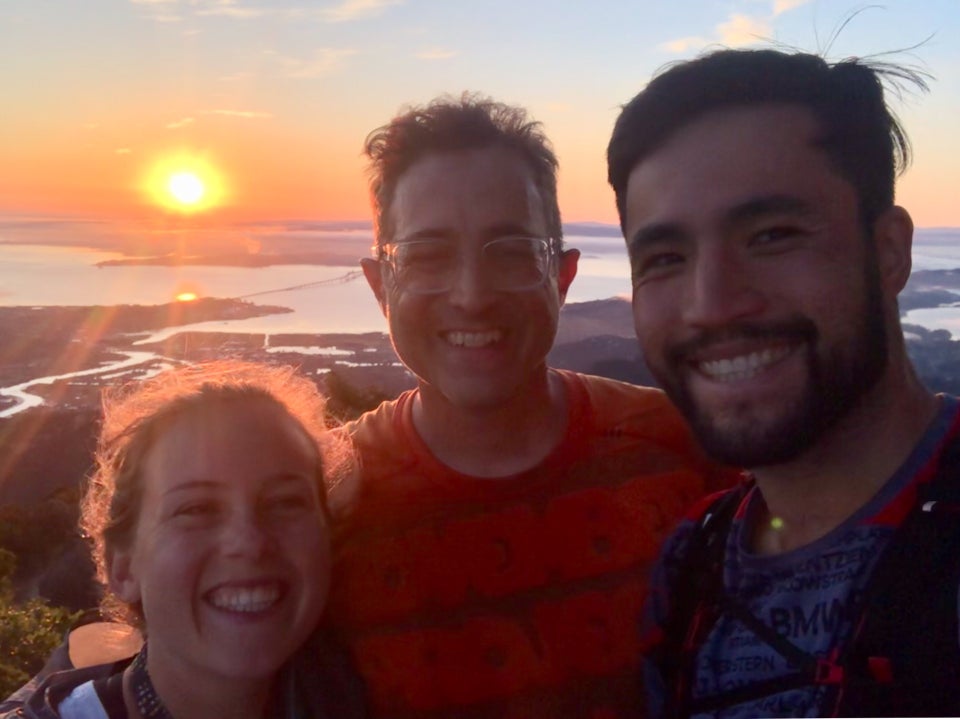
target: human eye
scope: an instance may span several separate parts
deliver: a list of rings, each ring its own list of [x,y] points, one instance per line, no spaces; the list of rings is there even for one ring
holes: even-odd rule
[[[298,514],[304,511],[312,510],[314,505],[313,495],[305,488],[301,490],[282,492],[277,493],[269,496],[264,499],[263,506],[265,510],[272,514]]]
[[[484,254],[487,260],[498,266],[511,267],[518,264],[537,265],[546,257],[546,244],[536,238],[520,237],[509,237],[491,241],[484,246]]]
[[[680,270],[684,264],[686,259],[682,252],[671,250],[658,250],[656,251],[631,253],[631,261],[632,275],[635,285],[669,276]]]
[[[449,243],[438,240],[407,241],[397,247],[397,260],[402,267],[421,268],[440,267],[452,261],[454,253]]]
[[[170,515],[176,520],[197,523],[210,520],[216,517],[219,510],[219,506],[215,501],[206,499],[200,499],[196,500],[191,500],[175,505]]]
[[[785,251],[791,247],[793,243],[801,238],[806,234],[803,228],[797,225],[789,224],[776,224],[761,229],[752,233],[749,237],[748,246],[764,251],[774,252]]]
[[[521,256],[537,256],[545,247],[545,243],[537,238],[521,236],[506,237],[491,241],[486,245],[487,253]]]

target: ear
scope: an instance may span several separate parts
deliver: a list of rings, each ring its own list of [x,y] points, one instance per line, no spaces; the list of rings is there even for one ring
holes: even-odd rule
[[[120,599],[129,604],[135,604],[141,601],[141,592],[139,582],[133,568],[133,558],[131,550],[115,550],[106,557],[106,565],[109,590]]]
[[[909,278],[912,268],[912,252],[913,222],[906,210],[898,206],[893,206],[881,214],[874,226],[873,237],[879,271],[884,290],[888,297],[895,298],[903,288]]]
[[[368,284],[373,292],[382,311],[385,316],[387,315],[387,304],[381,264],[377,259],[367,257],[360,260],[362,270]]]
[[[577,271],[580,254],[580,250],[571,248],[563,251],[559,257],[559,264],[557,281],[561,304],[565,301],[568,290],[576,275]]]

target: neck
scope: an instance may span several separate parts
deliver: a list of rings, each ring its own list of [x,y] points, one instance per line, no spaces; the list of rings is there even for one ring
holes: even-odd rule
[[[907,370],[898,381],[883,380],[809,450],[795,460],[781,465],[757,468],[753,472],[766,505],[766,516],[761,518],[754,533],[754,550],[763,554],[775,554],[809,544],[830,532],[868,502],[906,460],[926,430],[936,413],[937,399]]]
[[[487,407],[471,407],[455,406],[427,386],[420,386],[413,408],[413,422],[418,433],[432,453],[439,461],[460,472],[471,476],[493,478],[511,476],[534,467],[547,457],[560,442],[566,431],[568,419],[568,397],[562,378],[555,372],[545,370],[542,376],[529,383],[509,401]]]
[[[160,700],[174,719],[206,719],[210,717],[222,717],[226,719],[240,719],[265,716],[273,679],[245,678],[233,678],[206,674],[202,676],[191,666],[171,665],[164,661],[164,655],[152,646],[147,658],[147,669],[152,686]],[[124,700],[129,716],[138,719],[146,719],[138,709],[132,681],[133,669],[132,665],[125,670],[123,685]]]

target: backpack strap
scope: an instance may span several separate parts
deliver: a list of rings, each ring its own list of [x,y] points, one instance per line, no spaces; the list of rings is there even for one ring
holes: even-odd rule
[[[919,483],[917,501],[881,555],[860,600],[861,616],[840,660],[849,668],[850,682],[835,695],[833,710],[848,715],[894,716],[960,714],[960,627],[958,623],[958,582],[960,578],[960,439],[955,428],[944,446],[931,481]]]
[[[661,672],[667,690],[665,716],[685,716],[689,714],[690,691],[689,684],[698,650],[719,615],[716,600],[723,592],[723,562],[728,534],[737,509],[755,483],[749,481],[720,494],[708,507],[690,533],[675,571],[668,574],[670,606],[661,641],[651,653],[651,659]]]
[[[956,421],[932,466],[936,469],[931,480],[919,483],[917,501],[888,544],[857,603],[859,615],[852,638],[825,658],[814,657],[779,635],[723,590],[723,558],[732,519],[749,486],[729,492],[713,503],[692,533],[687,551],[671,584],[671,605],[659,665],[668,689],[666,716],[681,716],[710,712],[767,695],[812,684],[833,686],[834,691],[822,708],[847,715],[898,716],[960,714],[960,655],[958,617],[958,580],[960,576],[960,420]],[[800,671],[691,701],[689,682],[693,675],[695,655],[722,613],[737,619]]]
[[[93,685],[97,695],[109,719],[126,719],[128,715],[123,696],[123,670],[114,673],[109,676],[94,680]]]

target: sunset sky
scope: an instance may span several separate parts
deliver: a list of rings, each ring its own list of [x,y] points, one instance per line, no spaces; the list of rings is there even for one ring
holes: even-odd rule
[[[150,220],[180,202],[223,220],[365,220],[369,215],[361,147],[365,135],[409,103],[422,103],[439,94],[472,90],[527,107],[553,140],[561,163],[560,198],[565,221],[616,222],[612,196],[605,182],[604,150],[619,106],[637,92],[662,64],[693,57],[708,47],[757,45],[760,38],[826,54],[831,60],[915,48],[888,58],[931,73],[930,94],[912,93],[893,103],[915,145],[915,163],[900,184],[899,199],[920,226],[960,226],[960,8],[957,0],[890,0],[862,11],[834,38],[835,30],[864,3],[845,0],[586,0],[300,0],[0,0],[0,218],[52,216]]]

